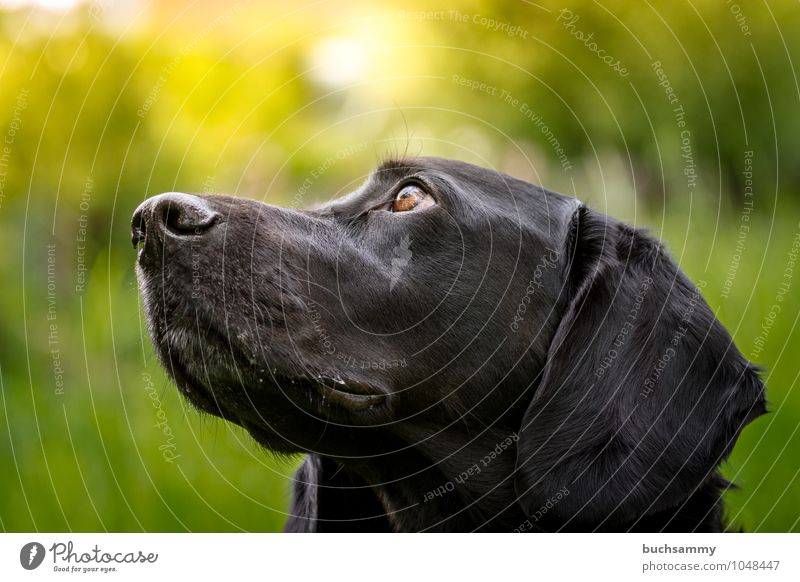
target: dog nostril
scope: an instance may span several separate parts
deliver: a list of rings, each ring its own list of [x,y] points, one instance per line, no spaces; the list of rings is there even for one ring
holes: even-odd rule
[[[134,213],[132,220],[132,240],[134,247],[145,240],[154,233],[168,233],[179,236],[188,236],[201,234],[213,226],[221,215],[214,211],[206,200],[198,196],[180,193],[171,192],[152,197],[141,204]]]
[[[199,197],[185,194],[169,193],[160,199],[154,211],[156,221],[172,233],[181,236],[200,234],[212,226],[218,218],[219,214],[210,209],[205,200]]]

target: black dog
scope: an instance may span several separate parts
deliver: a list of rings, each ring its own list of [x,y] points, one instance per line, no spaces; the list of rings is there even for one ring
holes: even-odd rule
[[[138,273],[150,332],[160,358],[184,395],[199,408],[245,427],[259,443],[275,452],[309,454],[297,474],[288,531],[717,531],[723,529],[720,495],[727,485],[717,472],[744,426],[765,411],[764,391],[755,368],[745,360],[700,294],[654,238],[568,198],[496,172],[459,162],[425,158],[385,162],[358,191],[313,211],[297,211],[231,197],[166,194],[144,201],[133,217],[133,243],[139,244]]]

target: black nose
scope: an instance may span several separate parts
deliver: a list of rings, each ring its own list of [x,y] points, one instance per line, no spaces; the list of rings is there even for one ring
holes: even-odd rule
[[[134,212],[131,226],[132,232],[131,239],[134,247],[147,239],[148,234],[162,238],[164,234],[168,233],[174,236],[189,236],[201,234],[210,228],[216,222],[220,215],[210,208],[206,200],[200,197],[188,194],[172,192],[158,195],[145,200]]]

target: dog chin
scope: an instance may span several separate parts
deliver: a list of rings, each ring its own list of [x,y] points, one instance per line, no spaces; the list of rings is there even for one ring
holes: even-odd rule
[[[224,412],[214,392],[199,381],[190,373],[185,365],[181,363],[181,358],[171,349],[158,349],[160,361],[170,377],[174,380],[182,396],[196,409],[224,419],[229,418]]]
[[[167,373],[173,378],[181,393],[189,403],[199,410],[227,420],[237,422],[237,407],[230,406],[239,399],[233,398],[237,391],[231,387],[241,384],[246,372],[236,363],[237,359],[222,337],[207,328],[199,335],[178,322],[162,323],[156,324],[156,315],[151,314],[148,318],[151,333],[158,357]],[[193,328],[204,328],[202,324],[194,321]]]

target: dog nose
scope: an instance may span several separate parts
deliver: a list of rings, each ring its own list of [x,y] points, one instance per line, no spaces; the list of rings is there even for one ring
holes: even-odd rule
[[[131,239],[134,247],[146,240],[148,233],[162,235],[168,232],[174,236],[191,236],[201,234],[210,228],[216,222],[220,215],[210,208],[206,200],[198,196],[174,192],[157,195],[146,200],[135,210],[132,218],[131,231]]]

